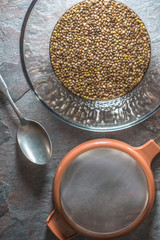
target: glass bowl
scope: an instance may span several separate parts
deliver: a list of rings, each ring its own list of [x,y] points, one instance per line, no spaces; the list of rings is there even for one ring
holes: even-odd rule
[[[148,70],[140,83],[129,93],[121,97],[112,100],[104,101],[93,101],[84,99],[72,94],[69,90],[64,87],[54,74],[50,61],[49,50],[50,38],[54,27],[58,20],[67,10],[80,1],[81,0],[33,0],[27,12],[23,22],[20,40],[20,53],[23,71],[27,81],[30,87],[34,92],[41,103],[53,113],[57,117],[69,124],[79,128],[92,131],[105,132],[120,130],[130,127],[144,120],[153,114],[160,106],[160,73],[159,69],[160,61],[160,49],[159,45],[160,37],[159,38],[160,26],[158,23],[159,16],[158,5],[158,1],[140,0],[139,4],[129,0],[121,1],[136,12],[142,20],[146,26],[151,40],[151,58]]]

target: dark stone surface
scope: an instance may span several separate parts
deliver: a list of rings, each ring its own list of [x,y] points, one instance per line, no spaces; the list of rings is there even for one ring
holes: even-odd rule
[[[26,82],[24,82],[24,77],[22,72],[21,67],[20,61],[17,62],[19,63],[11,63],[5,62],[0,65],[0,72],[2,76],[7,84],[9,89],[10,89],[10,93],[14,101],[16,101],[24,94],[29,90],[29,88]],[[2,97],[3,101],[0,101],[0,107],[4,105],[4,104],[8,104],[6,98]],[[17,86],[16,88],[14,87]]]
[[[62,122],[56,118],[38,102],[32,92],[28,91],[28,87],[22,73],[19,60],[18,44],[20,27],[26,10],[31,0],[1,0],[0,5],[2,13],[0,16],[2,19],[2,32],[0,36],[5,40],[0,43],[2,46],[1,65],[1,69],[14,99],[23,115],[29,118],[39,121],[47,130],[51,138],[53,146],[53,155],[51,161],[45,166],[37,166],[29,162],[23,155],[17,145],[16,138],[16,133],[19,122],[10,105],[1,104],[0,113],[0,217],[0,240],[55,240],[57,239],[51,232],[46,225],[46,219],[54,207],[54,202],[52,196],[52,186],[54,174],[59,163],[66,153],[74,147],[83,142],[96,138],[103,138],[103,137],[121,140],[133,146],[139,146],[147,142],[147,141],[160,135],[160,110],[150,118],[144,122],[133,127],[122,131],[110,133],[101,133],[89,132],[72,127]],[[116,239],[119,240],[160,240],[160,154],[153,160],[152,168],[156,185],[156,195],[154,205],[147,219],[135,230],[126,236]],[[88,240],[88,237],[78,236],[74,240]],[[3,122],[1,117],[3,115]]]
[[[154,132],[155,133],[157,133],[160,129],[160,114],[156,113],[158,114],[155,114],[155,115],[151,117],[147,120],[142,123],[142,125],[146,127],[146,129],[148,129]]]
[[[1,217],[7,212],[8,212],[9,209],[8,208],[7,198],[9,191],[9,186],[4,182],[0,182],[0,217]]]
[[[9,0],[1,0],[0,3],[0,23],[1,21],[0,30],[0,74],[2,75],[6,82],[10,90],[11,96],[12,96],[14,100],[16,100],[28,90],[29,88],[26,81],[24,81],[24,77],[21,68],[20,58],[19,51],[19,41],[20,31],[24,16],[27,9],[31,1],[27,1],[23,0],[21,1],[17,0],[13,1]],[[2,103],[1,101],[0,105],[1,107]]]
[[[1,112],[0,114],[0,145],[4,143],[9,140],[10,136],[10,134],[8,128],[4,123],[1,116]]]

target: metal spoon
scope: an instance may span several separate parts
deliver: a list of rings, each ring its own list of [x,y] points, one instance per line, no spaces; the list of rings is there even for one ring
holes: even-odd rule
[[[52,152],[52,146],[51,141],[45,129],[37,122],[29,120],[23,118],[21,114],[14,103],[9,93],[7,86],[4,81],[1,75],[0,76],[0,92],[2,92],[7,98],[14,110],[18,117],[20,121],[20,124],[18,128],[17,135],[17,139],[20,147],[25,156],[31,161],[36,164],[42,165],[47,163],[50,158],[51,158]]]

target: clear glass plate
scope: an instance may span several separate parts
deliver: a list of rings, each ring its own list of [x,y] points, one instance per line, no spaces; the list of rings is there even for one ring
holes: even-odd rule
[[[71,7],[81,0],[33,0],[26,14],[22,27],[20,42],[20,52],[23,71],[29,85],[43,105],[46,107],[56,116],[67,123],[85,130],[106,132],[124,129],[132,126],[144,120],[153,114],[160,106],[160,72],[159,68],[160,64],[160,24],[159,26],[160,17],[159,13],[160,7],[159,0],[140,0],[137,5],[135,1],[125,0],[121,1],[136,12],[142,20],[146,26],[151,40],[151,58],[149,67],[144,77],[138,86],[134,88],[131,92],[119,98],[107,101],[92,101],[81,98],[73,94],[60,83],[54,73],[50,62],[49,49],[50,38],[55,25],[61,16]]]

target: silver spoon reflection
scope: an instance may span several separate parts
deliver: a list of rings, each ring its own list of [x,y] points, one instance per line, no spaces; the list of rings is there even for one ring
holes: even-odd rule
[[[14,103],[9,93],[7,86],[4,81],[1,75],[0,76],[0,92],[2,92],[6,97],[10,103],[17,115],[20,121],[20,124],[18,128],[17,135],[17,140],[20,147],[20,148],[26,157],[31,161],[36,164],[42,165],[47,163],[50,159],[52,154],[52,146],[51,141],[46,131],[43,127],[42,125],[35,121],[25,119],[21,114]]]

